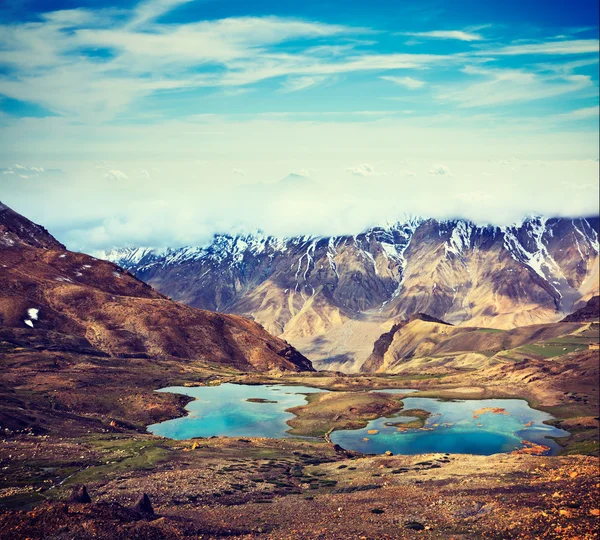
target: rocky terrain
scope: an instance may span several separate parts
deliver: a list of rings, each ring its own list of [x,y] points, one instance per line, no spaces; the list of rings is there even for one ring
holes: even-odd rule
[[[54,348],[77,345],[100,356],[123,357],[172,358],[207,361],[234,366],[244,370],[263,370],[274,369],[293,370],[312,369],[310,362],[287,343],[271,335],[256,323],[238,316],[218,314],[190,307],[174,302],[114,264],[67,250],[44,229],[2,205],[0,210],[0,324],[7,343],[17,344],[21,341],[54,341]]]
[[[152,372],[148,360],[121,359],[117,365],[79,356],[65,358],[64,353],[23,349],[4,352],[0,380],[3,404],[21,402],[21,424],[3,432],[0,448],[0,538],[263,538],[267,539],[414,538],[416,534],[425,538],[595,538],[597,524],[598,458],[578,455],[597,452],[598,369],[579,352],[565,358],[542,361],[528,366],[506,364],[503,370],[449,373],[445,377],[377,375],[354,376],[326,373],[291,373],[283,379],[255,371],[251,375],[200,364],[182,372],[180,363],[162,364]],[[376,393],[372,399],[361,389],[397,387],[419,388],[420,394],[462,399],[521,395],[559,417],[559,425],[574,434],[562,443],[568,456],[542,457],[520,453],[483,456],[437,454],[410,456],[365,456],[342,450],[322,438],[332,425],[349,426],[399,407],[397,401]],[[300,409],[293,429],[320,437],[316,439],[257,439],[217,438],[171,441],[145,434],[143,425],[181,414],[185,398],[151,391],[168,380],[176,384],[206,384],[211,381],[280,382],[314,385],[343,392],[332,392],[336,415],[327,415],[333,398],[319,399]],[[149,497],[153,514],[140,510],[136,503],[144,493]],[[83,503],[71,493],[79,494],[84,483],[92,501]]]
[[[43,229],[3,206],[0,210],[0,538],[14,540],[37,538],[169,539],[174,538],[357,539],[446,538],[474,539],[598,538],[598,351],[588,348],[599,338],[598,303],[595,298],[564,321],[503,330],[451,324],[426,314],[392,318],[390,328],[381,330],[364,348],[371,356],[362,373],[314,372],[309,361],[283,340],[270,335],[256,323],[235,315],[216,314],[175,303],[112,263],[69,252]],[[492,456],[432,454],[414,456],[364,455],[347,451],[328,441],[333,429],[364,426],[367,420],[403,410],[402,395],[385,394],[388,388],[413,388],[418,396],[448,399],[520,398],[557,418],[552,422],[570,433],[556,440],[562,449],[560,456],[537,456],[533,448]],[[147,425],[183,415],[190,397],[154,391],[169,385],[216,385],[224,383],[308,385],[332,392],[312,394],[305,405],[294,409],[289,429],[303,437],[279,439],[214,437],[175,442],[148,434]]]
[[[580,219],[550,219],[531,217],[511,227],[481,227],[465,221],[441,221],[414,218],[386,227],[376,227],[356,236],[276,238],[260,235],[233,236],[217,235],[209,246],[172,249],[128,248],[107,252],[102,255],[138,276],[172,298],[192,306],[251,317],[273,334],[288,340],[319,366],[356,372],[370,354],[372,343],[397,320],[405,320],[418,313],[423,313],[455,325],[508,329],[521,326],[559,321],[598,293],[598,218]]]
[[[598,297],[596,295],[584,307],[558,323],[531,325],[505,330],[464,326],[454,326],[420,313],[407,320],[398,322],[387,332],[383,333],[375,343],[372,353],[361,367],[361,371],[368,372],[376,371],[385,372],[416,371],[421,367],[428,370],[454,368],[479,368],[492,366],[502,362],[558,357],[570,352],[583,351],[598,343],[599,325]]]
[[[325,448],[299,443],[274,445],[270,440],[245,442],[215,440],[203,442],[192,450],[189,444],[160,443],[163,452],[150,471],[125,471],[102,478],[87,476],[91,503],[45,502],[32,510],[0,514],[0,538],[76,537],[81,538],[206,538],[322,539],[361,538],[369,540],[415,538],[513,539],[540,538],[595,538],[598,512],[594,491],[597,478],[597,459],[570,456],[552,459],[518,455],[498,455],[490,457],[444,455],[356,457],[340,456]],[[124,462],[144,453],[139,448],[156,448],[156,442],[139,439],[128,445],[115,438],[102,440],[103,446],[75,448],[64,443],[60,447],[65,457],[69,452]],[[141,513],[132,508],[142,493],[148,493],[155,514]],[[11,452],[22,454],[31,451],[25,442],[11,446]],[[49,454],[44,461],[53,462]]]

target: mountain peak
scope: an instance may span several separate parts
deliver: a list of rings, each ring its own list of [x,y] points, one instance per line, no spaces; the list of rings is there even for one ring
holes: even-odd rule
[[[0,201],[0,247],[10,248],[17,246],[29,246],[39,248],[47,249],[66,250],[65,246],[59,242],[43,227],[38,225],[16,212]]]

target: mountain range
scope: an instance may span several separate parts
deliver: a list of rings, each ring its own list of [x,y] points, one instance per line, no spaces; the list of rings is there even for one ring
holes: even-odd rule
[[[259,233],[244,235],[216,235],[208,246],[158,249],[146,247],[133,247],[103,252],[101,257],[112,261],[175,300],[195,307],[251,317],[269,332],[290,342],[322,368],[358,371],[372,352],[375,341],[395,324],[417,314],[424,314],[456,326],[483,327],[505,329],[559,321],[598,294],[598,239],[599,217],[568,219],[531,216],[512,226],[479,226],[464,220],[443,221],[413,217],[389,226],[373,228],[354,236],[276,238]]]

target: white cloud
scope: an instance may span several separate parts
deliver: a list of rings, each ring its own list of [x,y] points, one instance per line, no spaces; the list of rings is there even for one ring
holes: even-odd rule
[[[426,85],[424,81],[407,76],[403,77],[393,76],[381,76],[380,78],[384,80],[392,82],[396,84],[412,90],[420,88]]]
[[[600,43],[597,39],[587,39],[583,40],[549,41],[538,43],[522,44],[512,45],[497,49],[480,51],[475,54],[486,55],[507,55],[511,56],[518,55],[558,55],[581,54],[591,53],[598,54]]]
[[[517,69],[494,69],[469,66],[463,69],[466,74],[483,77],[485,81],[467,85],[463,84],[450,86],[446,89],[442,89],[436,97],[441,101],[457,103],[461,107],[474,107],[489,106],[536,100],[559,96],[564,94],[587,90],[593,86],[591,78],[586,75],[553,75],[549,76]]]
[[[597,106],[582,108],[565,113],[556,115],[554,118],[562,120],[573,120],[594,119],[598,120],[600,116],[600,108],[597,104]]]
[[[290,173],[291,175],[309,178],[314,176],[315,174],[315,170],[313,169],[307,169],[301,168],[301,169],[293,171],[294,172]]]
[[[446,175],[450,173],[449,169],[447,166],[443,165],[434,165],[428,172],[428,174],[437,175]]]
[[[128,176],[123,172],[119,170],[114,169],[112,170],[106,170],[103,176],[107,179],[119,181],[128,179]]]
[[[301,77],[292,77],[287,79],[282,85],[282,89],[286,92],[293,92],[306,89],[317,85],[323,82],[329,78],[326,76],[305,76]]]
[[[31,166],[31,167],[20,164],[15,164],[11,167],[5,168],[4,169],[0,168],[3,175],[13,175],[18,174],[22,178],[27,178],[34,177],[45,174],[58,173],[62,171],[56,170],[46,170],[45,168],[37,166]]]
[[[349,173],[355,176],[370,176],[378,174],[372,165],[366,163],[361,165],[345,168],[345,172]]]
[[[102,179],[103,170],[89,172],[89,163],[69,170],[58,183],[48,183],[41,177],[27,179],[31,188],[23,191],[23,180],[13,176],[3,176],[2,202],[45,226],[71,249],[88,250],[127,245],[175,246],[205,244],[216,231],[230,233],[260,229],[277,236],[355,234],[370,226],[396,220],[406,213],[438,218],[466,217],[484,223],[504,224],[519,220],[523,215],[531,212],[549,215],[592,215],[598,207],[598,163],[593,159],[555,161],[551,156],[546,160],[499,159],[503,156],[519,155],[510,151],[523,148],[525,139],[510,141],[515,148],[506,148],[501,134],[491,135],[499,142],[493,155],[487,139],[482,148],[494,161],[459,161],[450,158],[433,169],[429,160],[413,158],[413,140],[423,137],[434,147],[456,153],[456,143],[463,135],[452,128],[442,137],[408,127],[402,140],[395,138],[400,129],[397,124],[387,132],[390,155],[401,153],[411,157],[409,170],[418,176],[408,176],[406,159],[385,160],[386,175],[377,175],[374,165],[351,167],[368,173],[351,181],[343,166],[345,156],[330,157],[303,155],[296,163],[284,154],[278,162],[250,147],[251,155],[237,163],[248,173],[243,179],[232,175],[230,165],[218,159],[207,162],[206,168],[199,171],[193,155],[186,164],[180,160],[152,162],[152,178],[144,181],[144,189],[134,180],[116,183],[97,181],[93,174]],[[303,134],[301,122],[290,129],[301,149],[305,138],[313,138],[323,130],[319,143],[335,140],[358,155],[376,155],[376,147],[366,147],[364,142],[374,137],[369,124],[353,127],[346,122],[334,129],[321,125]],[[240,125],[228,135],[233,147],[259,132],[255,123],[242,133]],[[581,142],[570,133],[561,143],[580,149]],[[165,127],[157,135],[157,141],[169,140],[171,133]],[[140,162],[123,162],[121,168],[138,171]],[[563,184],[566,178],[585,189],[573,189]],[[259,135],[256,148],[266,147],[267,139]],[[549,138],[536,141],[540,149],[547,149]],[[310,178],[298,174],[302,169],[315,169]],[[78,201],[65,211],[64,201]],[[283,135],[280,131],[267,130],[275,137]],[[356,139],[356,133],[365,132],[361,141]]]
[[[146,0],[139,3],[135,8],[134,13],[134,17],[130,24],[133,26],[137,26],[156,19],[162,15],[183,4],[188,3],[193,0]]]
[[[234,175],[241,176],[246,176],[246,174],[244,170],[238,168],[234,168],[232,171]]]
[[[47,14],[44,22],[0,25],[0,61],[10,67],[10,77],[0,78],[0,93],[12,98],[34,102],[62,115],[97,120],[113,118],[137,99],[160,91],[204,87],[240,87],[279,77],[289,77],[283,90],[294,91],[313,86],[336,74],[378,70],[415,69],[443,63],[447,65],[461,60],[442,54],[388,54],[356,53],[353,46],[314,46],[314,39],[369,34],[371,29],[277,17],[237,17],[180,24],[162,24],[157,18],[183,2],[176,0],[153,0],[141,4],[131,12],[130,22],[119,12],[107,10],[93,11],[81,9]],[[76,52],[83,49],[110,50],[110,56],[92,58]],[[276,46],[291,41],[300,43],[293,52],[281,52]]]
[[[485,38],[481,35],[473,32],[469,32],[454,30],[445,30],[443,31],[410,32],[402,32],[401,35],[414,36],[414,37],[427,38],[446,39],[464,41],[470,42],[475,41],[480,41]]]

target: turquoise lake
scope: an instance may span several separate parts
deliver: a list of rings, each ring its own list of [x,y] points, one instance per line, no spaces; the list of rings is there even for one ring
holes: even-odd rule
[[[196,398],[186,406],[188,416],[167,421],[149,426],[148,430],[156,435],[179,440],[195,437],[223,436],[238,437],[259,437],[279,438],[291,436],[286,432],[291,428],[285,423],[295,416],[286,410],[306,403],[305,394],[324,391],[313,387],[273,385],[239,385],[227,383],[211,387],[168,387],[157,391],[181,394]],[[247,399],[264,399],[278,403],[249,403]]]
[[[422,429],[398,430],[399,425],[389,425],[409,422],[415,418],[404,416],[395,416],[373,420],[364,429],[335,431],[331,435],[331,440],[345,449],[374,454],[379,454],[389,450],[395,454],[448,453],[466,453],[484,455],[512,451],[523,446],[523,440],[549,447],[548,453],[557,453],[561,446],[546,437],[567,436],[567,432],[542,423],[553,418],[549,414],[530,408],[526,401],[515,399],[498,399],[451,401],[442,401],[432,398],[405,397],[404,410],[423,409],[431,413]],[[306,394],[325,391],[313,387],[273,385],[238,385],[229,383],[211,387],[169,387],[157,391],[181,394],[196,398],[186,406],[187,416],[151,425],[147,429],[155,435],[181,440],[197,437],[223,436],[236,437],[261,437],[278,438],[291,437],[287,423],[294,415],[286,410],[306,403]],[[377,390],[376,391],[409,395],[414,389]],[[369,434],[368,430],[379,430],[376,434]],[[253,402],[248,399],[267,401]]]

